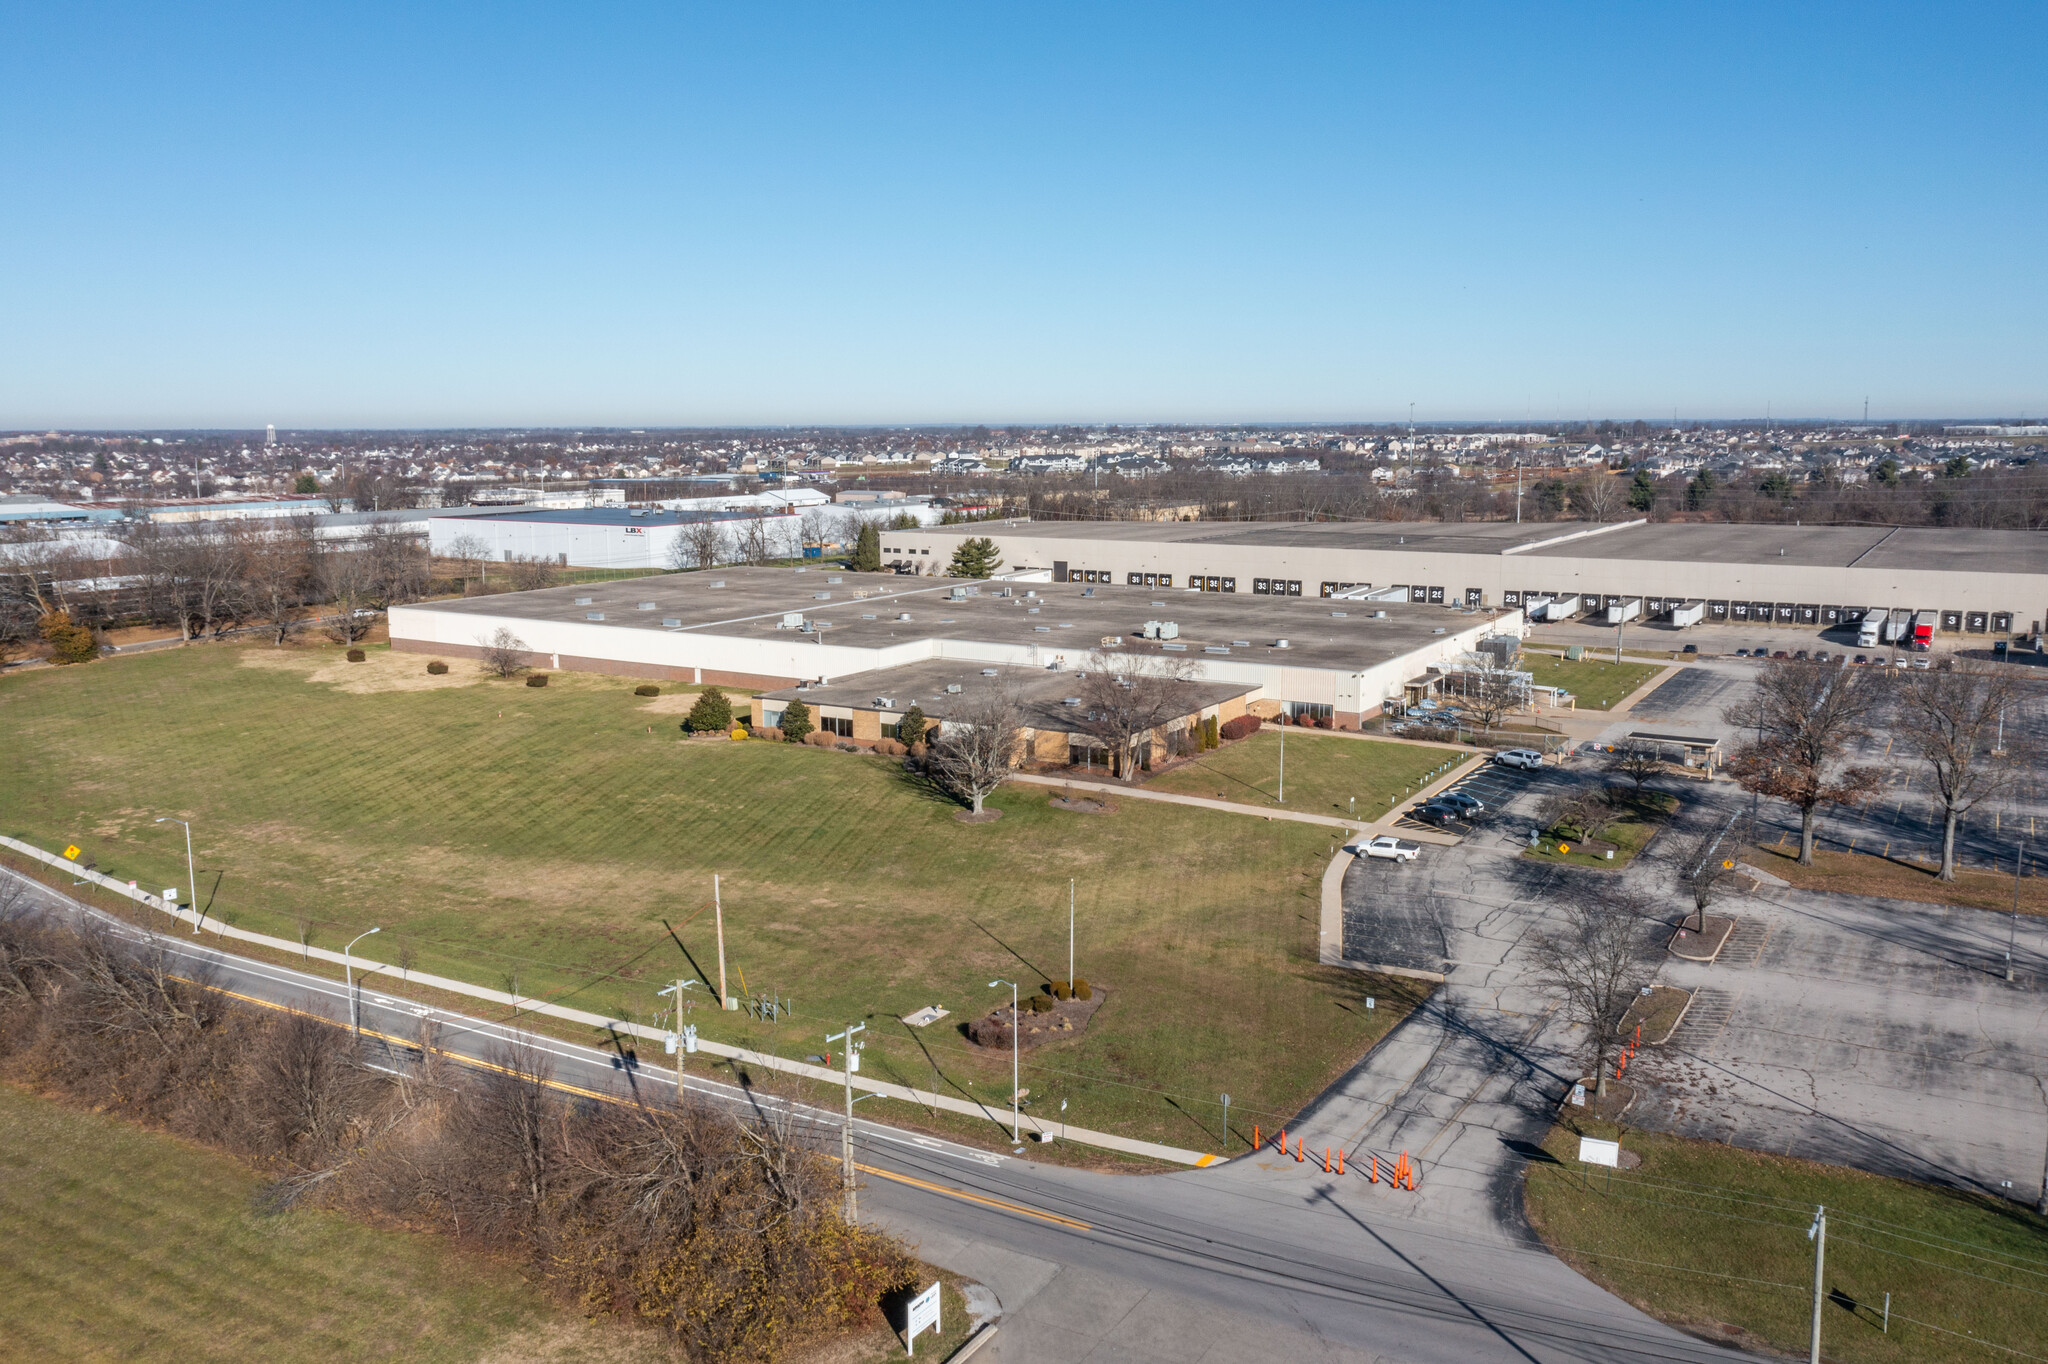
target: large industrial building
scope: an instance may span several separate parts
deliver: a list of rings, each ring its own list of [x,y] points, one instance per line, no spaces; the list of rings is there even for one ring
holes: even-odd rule
[[[501,629],[510,632],[529,665],[773,691],[803,684],[827,689],[822,718],[883,729],[914,703],[937,715],[949,685],[981,677],[983,668],[1028,670],[1040,676],[1079,672],[1096,653],[1186,659],[1204,692],[1204,713],[1230,718],[1233,706],[1351,729],[1383,707],[1436,689],[1442,673],[1470,660],[1485,636],[1520,633],[1522,613],[1400,603],[1368,604],[1156,592],[1120,586],[989,581],[925,583],[890,574],[756,568],[638,578],[612,583],[399,606],[389,612],[393,648],[443,658],[479,657]]]
[[[1646,523],[1604,524],[1514,523],[1007,522],[890,532],[884,536],[884,563],[905,573],[943,573],[962,536],[985,535],[998,544],[1005,573],[1037,573],[1056,583],[1074,581],[1257,596],[1326,597],[1399,588],[1414,603],[1520,608],[1533,600],[1572,596],[1596,605],[1636,599],[1648,620],[1681,603],[1700,602],[1704,621],[1834,626],[1845,613],[1879,609],[1939,612],[1943,629],[1982,634],[2026,631],[2048,614],[2048,535],[2018,531],[1917,528]]]

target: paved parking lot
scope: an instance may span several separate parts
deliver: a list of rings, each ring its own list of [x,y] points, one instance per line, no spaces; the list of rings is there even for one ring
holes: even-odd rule
[[[1438,797],[1454,794],[1466,795],[1481,801],[1484,808],[1464,818],[1437,823],[1420,819],[1409,813],[1404,813],[1392,822],[1396,831],[1430,830],[1465,837],[1499,822],[1501,809],[1527,787],[1532,773],[1490,762],[1442,791]],[[1411,812],[1422,803],[1416,802],[1408,807]]]

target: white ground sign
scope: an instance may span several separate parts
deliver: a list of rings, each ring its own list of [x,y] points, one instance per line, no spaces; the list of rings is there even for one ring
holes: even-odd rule
[[[1582,1162],[1614,1167],[1619,1167],[1620,1148],[1618,1141],[1607,1141],[1581,1137],[1578,1158]]]
[[[914,1353],[914,1337],[925,1329],[940,1330],[940,1310],[941,1284],[936,1282],[909,1302],[905,1352]]]

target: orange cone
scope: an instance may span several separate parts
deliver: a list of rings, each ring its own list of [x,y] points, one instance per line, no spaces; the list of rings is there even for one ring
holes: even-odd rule
[[[1344,1172],[1344,1150],[1340,1146],[1337,1151],[1337,1173],[1341,1176]]]
[[[1379,1171],[1376,1153],[1369,1153],[1369,1182],[1375,1184],[1379,1183]]]
[[[1323,1171],[1327,1174],[1331,1172],[1330,1150],[1326,1145],[1323,1155]]]

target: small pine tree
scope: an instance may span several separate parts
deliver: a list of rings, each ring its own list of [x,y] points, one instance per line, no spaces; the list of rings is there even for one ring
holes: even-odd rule
[[[729,731],[733,722],[731,702],[717,686],[709,686],[704,689],[687,717],[686,724],[691,731],[697,733]]]
[[[852,570],[860,572],[879,572],[881,568],[880,530],[870,521],[861,525],[857,534],[851,565]]]
[[[901,717],[898,723],[898,739],[906,745],[923,741],[930,722],[919,707],[911,706]]]
[[[810,708],[799,699],[790,702],[784,711],[780,723],[781,732],[786,740],[799,741],[815,730]]]
[[[302,495],[318,494],[319,490],[318,480],[312,473],[301,473],[296,479],[294,485],[294,493]]]
[[[1647,470],[1639,470],[1635,471],[1628,497],[1629,505],[1636,511],[1647,513],[1654,508],[1657,494],[1656,483]]]
[[[39,635],[51,646],[53,661],[58,664],[75,664],[96,660],[99,656],[99,645],[91,627],[74,621],[68,611],[60,610],[43,615],[38,622]]]
[[[982,579],[988,578],[1003,565],[993,541],[985,536],[963,540],[954,553],[948,570],[949,576]]]

